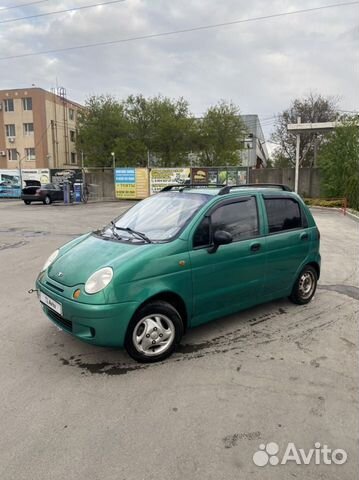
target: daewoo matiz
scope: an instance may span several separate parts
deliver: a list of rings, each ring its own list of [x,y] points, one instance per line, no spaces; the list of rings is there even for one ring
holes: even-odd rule
[[[44,312],[58,326],[80,339],[95,345],[122,347],[136,360],[146,362],[162,360],[172,353],[186,329],[264,302],[287,296],[298,305],[308,303],[314,295],[320,271],[319,232],[311,213],[299,196],[282,185],[248,185],[240,187],[199,187],[188,186],[165,187],[161,192],[138,203],[101,230],[86,234],[66,244],[49,257],[37,279],[38,294]]]

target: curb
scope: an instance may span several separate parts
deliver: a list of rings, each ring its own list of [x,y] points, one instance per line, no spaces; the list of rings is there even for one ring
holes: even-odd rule
[[[346,214],[344,215],[343,213],[343,209],[336,207],[331,207],[313,206],[308,207],[311,209],[325,211],[333,211],[341,213],[342,215],[350,218],[355,221],[358,222],[359,222],[359,216],[347,210]]]

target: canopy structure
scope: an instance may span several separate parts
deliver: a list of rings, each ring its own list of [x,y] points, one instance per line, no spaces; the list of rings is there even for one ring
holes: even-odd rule
[[[299,116],[296,123],[292,124],[287,124],[287,129],[288,131],[297,135],[296,150],[295,176],[295,192],[298,193],[299,177],[299,160],[300,138],[300,134],[308,132],[327,132],[332,130],[337,127],[342,125],[342,122],[329,122],[307,123],[302,123]]]

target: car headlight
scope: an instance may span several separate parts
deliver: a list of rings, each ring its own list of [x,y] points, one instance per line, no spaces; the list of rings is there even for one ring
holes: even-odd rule
[[[94,294],[100,291],[106,287],[111,281],[113,277],[113,271],[111,267],[104,267],[91,275],[88,279],[85,284],[85,292],[89,294]]]
[[[51,254],[45,263],[41,271],[42,272],[46,270],[55,260],[59,254],[59,250],[57,250]]]

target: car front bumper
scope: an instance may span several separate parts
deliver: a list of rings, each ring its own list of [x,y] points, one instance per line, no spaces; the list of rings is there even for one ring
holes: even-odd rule
[[[55,292],[52,288],[48,288],[44,283],[37,280],[36,285],[37,290],[42,292],[49,297],[62,305],[62,316],[41,302],[44,312],[51,321],[58,327],[83,341],[96,345],[110,347],[123,347],[128,324],[139,305],[134,302],[126,302],[114,304],[101,305],[84,303],[75,300],[71,300]]]

